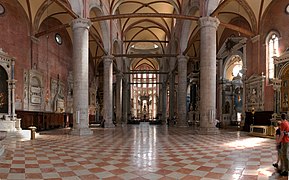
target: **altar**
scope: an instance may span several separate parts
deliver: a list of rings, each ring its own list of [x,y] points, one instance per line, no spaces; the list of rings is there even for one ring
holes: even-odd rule
[[[11,131],[20,130],[20,121],[21,120],[16,117],[15,108],[15,87],[16,81],[14,78],[14,72],[15,58],[11,57],[1,49],[0,50],[0,131]]]

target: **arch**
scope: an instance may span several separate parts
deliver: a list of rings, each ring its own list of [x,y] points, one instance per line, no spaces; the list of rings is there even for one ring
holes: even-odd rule
[[[100,21],[99,24],[101,29],[102,39],[104,39],[107,41],[101,41],[103,42],[104,50],[106,51],[105,53],[106,55],[109,51],[111,46],[109,39],[110,39],[109,36],[110,38],[109,31],[110,33],[108,26],[109,28],[109,26],[106,21]],[[89,11],[93,11],[97,16],[103,16],[104,14],[101,8],[101,7],[96,4],[91,4]]]
[[[232,63],[232,59],[236,56],[240,57],[238,58],[241,59],[242,66],[246,65],[245,64],[243,57],[243,53],[241,51],[237,51],[232,54],[228,56],[227,57],[224,63],[222,74],[221,76],[224,77],[226,77],[227,72],[227,68],[231,65],[229,64]]]
[[[179,51],[178,40],[174,38],[171,42],[172,42],[170,46],[170,53],[173,54],[177,54]],[[173,71],[176,65],[176,58],[174,57],[170,57],[169,63],[170,71]]]
[[[117,39],[116,38],[113,42],[113,46],[112,53],[115,54],[120,54],[122,52],[121,47],[121,41]],[[120,57],[116,57],[114,60],[116,64],[117,69],[121,71],[122,71],[122,65],[123,67],[122,59]]]
[[[189,40],[191,28],[190,29],[192,22],[191,20],[184,20],[182,27],[182,30],[180,40],[180,48],[181,52],[184,52],[186,50]],[[194,6],[189,9],[187,14],[195,14],[199,9],[199,7],[195,6]]]
[[[70,4],[72,9],[75,13],[81,17],[84,17],[83,11],[82,11],[84,7],[83,1],[81,0],[68,0]]]
[[[153,59],[135,59],[133,60],[132,60],[130,65],[130,69],[134,69],[141,65],[141,64],[145,63],[151,66],[153,69],[158,70],[159,70],[159,62],[157,60]]]
[[[113,16],[115,14],[118,7],[126,1],[124,0],[118,0],[120,1],[116,1],[116,3],[111,6]],[[180,4],[178,4],[175,2],[173,1],[175,0],[167,0],[169,1],[165,3],[171,4],[174,8],[175,11],[176,9],[177,14],[180,14]]]
[[[0,113],[8,113],[8,85],[7,81],[8,79],[8,75],[5,69],[0,65]]]
[[[265,39],[266,49],[266,76],[271,79],[274,78],[274,66],[274,61],[273,57],[269,57],[269,42],[272,36],[275,35],[276,35],[278,39],[280,38],[280,34],[279,32],[275,30],[271,30],[267,35]],[[279,52],[276,52],[275,56],[279,56]],[[271,68],[273,68],[272,72],[270,73],[270,67]],[[270,64],[271,62],[271,66]],[[273,73],[272,75],[271,73],[272,73]]]
[[[214,12],[214,10],[218,7],[220,0],[217,0],[213,1],[207,1],[206,5],[205,3],[206,8],[205,6],[206,11],[205,13],[207,17],[208,16],[213,12]]]
[[[281,68],[279,72],[276,76],[278,77],[275,77],[281,79],[281,78],[283,74],[285,74],[287,69],[289,69],[289,61],[285,63]]]

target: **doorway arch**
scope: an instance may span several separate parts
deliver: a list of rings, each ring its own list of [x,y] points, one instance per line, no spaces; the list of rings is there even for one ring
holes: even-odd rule
[[[4,113],[7,114],[8,112],[8,81],[7,83],[8,79],[8,75],[5,69],[1,66],[0,67],[0,113]]]

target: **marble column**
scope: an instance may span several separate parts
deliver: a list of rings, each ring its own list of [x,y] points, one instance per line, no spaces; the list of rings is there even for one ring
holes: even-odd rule
[[[163,82],[162,85],[162,122],[165,123],[166,121],[166,116],[167,100],[167,86],[165,82]]]
[[[223,60],[220,58],[217,63],[218,63],[218,69],[219,73],[218,73],[221,79],[218,81],[217,90],[218,98],[217,96],[218,101],[217,102],[218,106],[217,113],[217,117],[221,123],[223,118],[222,116],[223,112],[222,113],[223,101],[223,72],[222,74],[223,68]]]
[[[174,95],[175,85],[175,76],[174,72],[171,72],[169,82],[170,80],[169,84],[170,82],[169,87],[169,118],[170,120],[173,119],[174,115],[175,115],[174,112],[174,105],[175,101],[174,103],[175,99]]]
[[[218,19],[214,17],[203,17],[199,19],[200,33],[201,33],[200,40],[201,38],[200,47],[200,95],[200,125],[199,134],[216,134],[220,131],[215,127],[216,105],[216,31],[219,24],[220,23]]]
[[[103,57],[104,71],[104,77],[103,92],[103,96],[104,114],[104,121],[105,119],[104,127],[108,128],[115,127],[115,126],[113,123],[113,56],[109,56],[109,55]]]
[[[11,61],[11,99],[12,97],[11,102],[11,114],[12,118],[11,118],[12,120],[16,119],[15,106],[15,96],[16,80],[14,79],[15,63],[15,59],[12,58]]]
[[[122,73],[118,73],[116,76],[116,121],[117,125],[118,125],[122,124],[122,120],[121,122],[122,116],[122,81],[123,75]]]
[[[132,117],[132,104],[133,106],[132,102],[133,104],[131,94],[131,87],[130,80],[129,78],[128,85],[128,89],[127,87],[128,93],[128,119],[131,119]]]
[[[89,67],[88,69],[89,61],[89,55],[88,57],[89,49],[89,43],[88,45],[89,37],[89,28],[91,24],[90,20],[78,18],[73,20],[71,25],[73,32],[73,75],[74,79],[73,92],[73,128],[71,134],[78,135],[90,135],[94,133],[89,129],[89,119],[88,112],[89,94],[88,88],[89,86],[88,81],[89,77],[88,75]]]
[[[124,77],[123,82],[123,116],[122,114],[123,118],[122,122],[126,124],[127,123],[128,115],[127,117],[128,111],[128,98],[129,100],[128,93],[128,84],[126,79]]]
[[[11,107],[11,103],[12,105],[11,98],[11,93],[12,87],[11,83],[12,85],[11,80],[7,80],[8,88],[8,115],[10,119],[12,113],[11,110],[12,112]]]
[[[188,58],[185,56],[181,55],[179,56],[178,57],[178,100],[177,98],[178,104],[178,111],[177,122],[177,126],[182,127],[186,127],[188,126],[187,119],[186,97],[187,95],[187,66]]]

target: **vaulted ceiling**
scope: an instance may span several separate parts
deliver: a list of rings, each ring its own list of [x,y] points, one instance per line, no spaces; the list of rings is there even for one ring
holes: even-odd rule
[[[114,37],[107,39],[104,36],[104,30],[101,23],[105,22],[111,27],[117,28],[118,30],[111,31],[107,34],[118,33],[117,37],[122,41],[121,53],[125,54],[133,51],[139,53],[143,50],[150,49],[158,53],[163,54],[167,53],[167,46],[174,44],[171,40],[175,38],[180,40],[182,29],[182,21],[190,19],[190,31],[187,39],[189,43],[186,49],[186,53],[193,57],[198,55],[199,35],[198,31],[197,18],[207,13],[218,18],[221,23],[218,29],[218,37],[220,38],[222,33],[226,28],[240,32],[244,36],[252,37],[258,34],[261,20],[269,5],[275,2],[272,0],[181,0],[103,0],[94,1],[78,0],[81,3],[88,2],[80,6],[88,9],[93,2],[103,9],[96,11],[89,11],[86,16],[92,19],[93,25],[90,29],[90,51],[93,58],[96,59],[106,53],[104,45],[104,41],[113,41]],[[57,31],[57,29],[66,28],[71,36],[70,22],[74,19],[84,14],[78,12],[74,12],[71,3],[76,0],[18,0],[26,12],[29,19],[32,31],[36,37],[44,35],[49,32]],[[39,31],[39,27],[44,20],[50,17],[58,19],[63,24],[56,27],[52,27],[43,31]],[[237,18],[241,18],[249,24],[249,28],[240,27],[231,22]],[[107,16],[107,21],[103,21],[96,19],[102,16]],[[194,10],[187,8],[196,4],[199,8]]]

